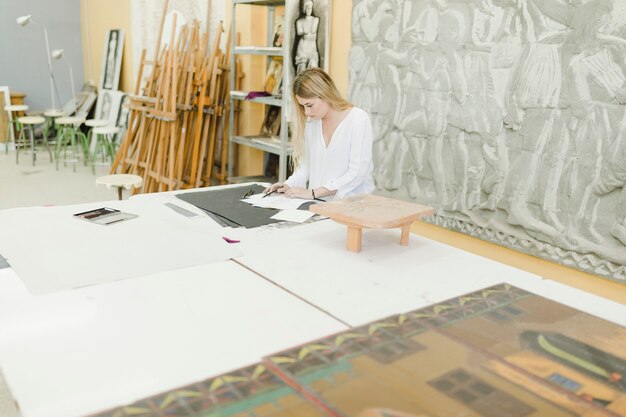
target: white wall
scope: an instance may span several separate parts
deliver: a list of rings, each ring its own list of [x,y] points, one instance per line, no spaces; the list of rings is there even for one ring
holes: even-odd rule
[[[71,99],[71,89],[68,60],[73,67],[75,87],[78,92],[82,86],[84,77],[82,52],[80,4],[78,0],[0,0],[0,70],[0,85],[8,85],[12,91],[20,91],[28,94],[25,99],[31,110],[43,110],[52,107],[50,91],[49,75],[44,36],[43,23],[47,27],[51,50],[64,48],[66,57],[60,61],[52,60],[53,72],[55,76],[62,105]],[[19,26],[16,22],[16,18],[30,13],[35,21],[24,27]]]

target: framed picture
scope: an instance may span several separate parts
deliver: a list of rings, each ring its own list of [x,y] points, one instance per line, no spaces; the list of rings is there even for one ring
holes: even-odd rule
[[[270,63],[266,72],[266,76],[264,86],[264,90],[268,93],[274,95],[281,95],[281,91],[283,72],[283,66],[281,58],[273,58]]]
[[[261,135],[266,136],[278,136],[280,132],[281,118],[281,108],[278,106],[267,106],[263,122],[261,129]]]
[[[287,0],[293,2],[292,7],[286,7],[287,20],[291,30],[291,67],[294,75],[309,67],[320,67],[328,71],[330,46],[330,22],[332,5],[330,0]]]
[[[109,31],[106,37],[104,46],[100,81],[99,86],[99,90],[106,89],[113,90],[117,90],[119,87],[124,41],[124,31],[121,29],[114,29]]]
[[[76,114],[77,117],[87,118],[93,106],[96,102],[97,97],[96,90],[95,86],[85,82],[80,92],[77,93]],[[66,110],[64,106],[64,113]],[[73,108],[70,110],[73,111]]]
[[[284,42],[284,15],[276,15],[275,17],[274,24],[272,40],[272,47],[282,47]]]
[[[121,98],[116,117],[115,126],[119,128],[118,132],[115,137],[115,141],[119,144],[122,140],[125,133],[128,127],[128,124],[130,112],[130,95],[124,94]]]
[[[98,94],[98,98],[96,106],[95,119],[108,120],[108,126],[115,126],[118,118],[121,105],[126,93],[120,91],[108,90],[101,90]]]
[[[62,112],[67,115],[72,115],[76,110],[76,116],[81,117],[87,117],[91,109],[97,98],[95,86],[88,83],[85,83],[80,91],[77,93],[75,98],[71,98],[62,108]]]
[[[10,95],[10,91],[8,86],[0,86],[0,126],[2,127],[0,130],[0,143],[4,143],[7,134],[7,130],[10,131],[9,135],[11,141],[15,142],[14,128],[8,129],[8,125],[10,125],[13,118],[12,112],[7,112],[4,107],[11,104]]]
[[[96,101],[97,97],[96,92],[88,92],[82,91],[78,93],[78,102],[76,114],[76,117],[87,118],[90,112]]]

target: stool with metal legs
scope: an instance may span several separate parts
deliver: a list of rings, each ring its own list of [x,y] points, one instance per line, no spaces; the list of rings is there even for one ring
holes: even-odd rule
[[[9,113],[13,114],[14,117],[9,117],[10,124],[8,122],[7,129],[5,139],[5,154],[8,153],[9,146],[9,142],[11,135],[11,129],[14,129],[14,132],[20,134],[18,133],[23,129],[17,118],[24,115],[22,114],[29,109],[29,105],[8,105],[4,107],[8,114]],[[18,140],[15,138],[15,142]]]
[[[79,155],[82,153],[86,166],[89,159],[89,151],[86,137],[79,129],[80,125],[86,120],[84,118],[76,117],[60,117],[55,120],[55,123],[60,132],[57,137],[55,153],[56,157],[56,167],[58,171],[62,151],[63,155],[64,166],[69,162],[73,163],[73,170],[75,173]],[[73,158],[67,159],[68,147],[71,152]]]
[[[45,122],[45,118],[40,116],[25,116],[18,118],[18,121],[22,126],[19,137],[19,142],[16,152],[16,163],[19,163],[19,153],[22,147],[26,147],[26,143],[25,131],[28,130],[29,134],[29,138],[32,154],[33,165],[35,165],[36,159],[36,148],[34,127],[37,125],[43,125]],[[49,146],[46,132],[44,129],[43,136],[43,142],[49,153],[51,163],[52,161],[52,153]]]
[[[95,127],[93,130],[93,135],[96,141],[94,151],[91,158],[92,162],[92,171],[95,175],[95,165],[98,158],[100,155],[102,158],[102,162],[105,163],[108,157],[112,163],[115,158],[116,147],[114,141],[114,135],[118,132],[118,128],[113,126],[105,126],[103,127]]]
[[[62,111],[54,109],[52,110],[48,110],[44,111],[44,117],[46,118],[46,122],[44,126],[44,129],[47,136],[50,137],[50,131],[55,128],[55,119],[67,115]],[[55,136],[57,137],[60,135],[55,130]]]
[[[93,133],[94,128],[107,126],[110,122],[109,120],[101,119],[88,119],[85,121],[85,125],[90,128],[89,129],[87,133],[87,140],[88,144],[91,144],[91,140]],[[93,147],[89,148],[93,150]]]

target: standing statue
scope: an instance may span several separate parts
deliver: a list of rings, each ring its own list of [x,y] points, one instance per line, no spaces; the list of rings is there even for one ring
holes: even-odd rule
[[[319,54],[317,44],[317,34],[319,26],[320,18],[313,15],[313,0],[304,0],[302,4],[302,15],[295,21],[296,31],[296,50],[294,60],[295,69],[297,74],[310,67],[319,67]]]

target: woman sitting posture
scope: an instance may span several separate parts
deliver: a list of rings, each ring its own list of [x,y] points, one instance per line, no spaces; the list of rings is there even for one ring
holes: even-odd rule
[[[363,110],[353,106],[342,98],[331,78],[320,68],[308,68],[296,76],[293,82],[292,92],[295,108],[293,138],[293,161],[296,171],[283,183],[276,183],[265,189],[266,194],[273,191],[281,193],[290,198],[316,199],[327,197],[339,199],[350,196],[370,193],[374,190],[372,154],[373,132],[369,115]]]

